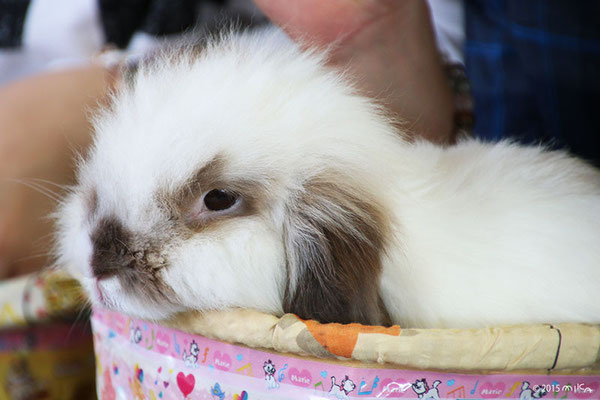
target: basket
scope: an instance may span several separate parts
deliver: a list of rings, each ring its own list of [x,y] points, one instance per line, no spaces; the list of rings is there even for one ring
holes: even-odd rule
[[[422,399],[471,399],[550,398],[600,399],[600,370],[598,366],[598,352],[600,348],[600,330],[598,326],[570,324],[555,326],[512,327],[476,330],[402,330],[398,327],[387,328],[332,324],[323,325],[289,315],[279,318],[251,311],[237,310],[204,314],[189,314],[160,325],[99,308],[94,310],[92,317],[97,364],[97,390],[100,399],[333,399],[417,398]],[[469,347],[468,354],[463,354],[463,349]],[[488,347],[477,349],[484,342]],[[440,355],[440,348],[449,350]]]
[[[0,282],[0,400],[9,399],[94,399],[95,388],[94,355],[90,325],[86,323],[87,312],[80,317],[81,322],[76,322],[81,308],[80,292],[75,282],[63,273],[53,270],[47,270],[39,273]]]

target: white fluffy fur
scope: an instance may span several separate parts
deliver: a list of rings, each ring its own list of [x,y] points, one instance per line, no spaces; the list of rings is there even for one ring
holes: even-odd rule
[[[357,95],[345,80],[322,66],[323,56],[302,52],[276,34],[239,34],[213,44],[199,57],[166,56],[157,65],[142,68],[135,80],[135,89],[124,87],[115,97],[113,106],[97,119],[95,142],[87,161],[80,166],[79,184],[59,212],[59,258],[84,285],[93,302],[100,302],[89,264],[92,251],[90,234],[98,218],[113,214],[131,231],[150,236],[163,216],[155,203],[157,190],[174,190],[217,154],[227,154],[227,175],[261,182],[269,187],[269,208],[253,216],[233,219],[216,230],[197,234],[183,242],[171,243],[162,251],[172,264],[161,277],[176,293],[179,306],[152,304],[141,294],[134,296],[124,294],[116,277],[101,281],[105,304],[122,311],[148,318],[163,318],[178,310],[250,307],[280,315],[287,276],[282,229],[286,203],[292,191],[301,189],[306,178],[326,169],[341,170],[339,180],[351,181],[361,190],[372,194],[389,213],[395,235],[382,257],[383,271],[379,279],[382,298],[393,322],[412,327],[472,327],[513,323],[600,322],[600,174],[590,166],[562,152],[550,152],[538,147],[524,147],[506,142],[491,145],[469,139],[446,149],[424,142],[406,143],[371,101]],[[99,208],[95,218],[87,216],[84,198],[93,190],[97,191]]]

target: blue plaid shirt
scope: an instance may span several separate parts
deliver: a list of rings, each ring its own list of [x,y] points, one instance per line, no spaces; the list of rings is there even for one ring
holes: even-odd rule
[[[555,147],[564,147],[600,166],[600,0],[465,0],[466,28],[465,61],[467,74],[472,84],[476,120],[474,130],[477,136],[491,140],[513,138],[525,143],[542,143]]]

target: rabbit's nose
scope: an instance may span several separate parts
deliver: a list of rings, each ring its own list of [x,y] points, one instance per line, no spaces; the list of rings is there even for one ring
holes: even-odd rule
[[[105,218],[99,222],[91,237],[93,248],[91,263],[92,270],[95,277],[100,278],[108,278],[126,270],[131,269],[136,261],[134,254],[130,251],[129,246],[131,235],[122,225],[119,221],[113,218]]]

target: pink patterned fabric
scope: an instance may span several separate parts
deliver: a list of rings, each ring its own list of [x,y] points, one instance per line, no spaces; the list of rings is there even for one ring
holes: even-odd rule
[[[379,398],[460,399],[480,398],[489,399],[530,399],[543,397],[555,399],[600,399],[600,376],[559,376],[502,374],[498,375],[479,375],[373,368],[360,368],[320,361],[310,361],[238,346],[167,328],[110,311],[95,309],[92,319],[97,361],[97,386],[100,399],[211,399],[226,400],[277,399],[371,399]]]

